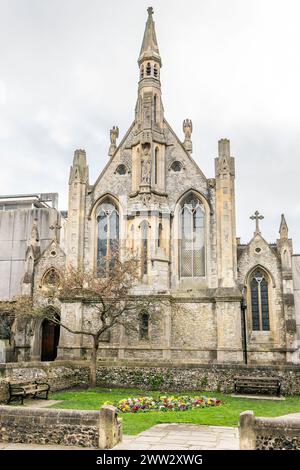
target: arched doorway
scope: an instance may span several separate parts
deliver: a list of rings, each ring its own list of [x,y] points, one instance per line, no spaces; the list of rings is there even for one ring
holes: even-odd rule
[[[60,326],[49,321],[49,320],[45,319],[42,324],[42,334],[41,357],[41,361],[54,361],[57,356],[57,349],[59,341],[60,330]]]

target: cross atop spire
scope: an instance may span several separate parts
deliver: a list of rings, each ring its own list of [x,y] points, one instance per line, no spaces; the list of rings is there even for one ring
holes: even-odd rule
[[[142,45],[138,61],[140,67],[143,61],[148,60],[154,60],[158,62],[161,67],[161,59],[158,46],[155,29],[155,24],[153,20],[153,14],[154,12],[152,7],[148,7],[147,12],[148,12],[148,16],[145,29]]]
[[[263,218],[265,217],[258,213],[260,212],[256,210],[254,214],[255,215],[250,216],[251,221],[252,220],[255,220],[256,224],[256,228],[254,234],[261,234],[260,230],[259,229],[259,220],[265,219]]]

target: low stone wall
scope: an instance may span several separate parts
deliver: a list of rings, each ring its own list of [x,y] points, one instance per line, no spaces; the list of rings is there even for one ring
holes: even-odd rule
[[[110,406],[104,407],[99,411],[60,410],[52,409],[39,409],[9,406],[0,406],[0,442],[47,444],[55,444],[69,446],[93,447],[105,449],[111,448],[119,442],[122,438],[121,422],[117,417],[116,409]]]
[[[234,386],[234,378],[239,375],[274,377],[280,377],[283,395],[300,395],[300,366],[264,366],[224,364],[176,364],[156,362],[155,367],[145,362],[134,362],[119,361],[99,361],[97,372],[97,384],[101,386],[114,387],[136,387],[144,389],[177,390],[197,390],[220,391],[226,393],[232,393]],[[55,361],[50,363],[40,362],[11,363],[0,366],[0,401],[5,401],[7,394],[8,381],[15,383],[23,383],[33,380],[50,383],[51,391],[60,390],[82,386],[87,387],[89,383],[89,363],[85,361]]]
[[[273,418],[255,417],[253,411],[246,411],[240,415],[240,423],[239,427],[240,437],[240,450],[300,450],[300,418],[284,416],[284,417]]]
[[[138,387],[147,389],[176,390],[199,390],[218,391],[226,393],[232,393],[234,389],[234,380],[237,375],[242,375],[266,377],[279,377],[282,384],[282,393],[285,395],[295,395],[300,394],[300,367],[274,366],[254,366],[210,364],[205,364],[201,365],[197,364],[172,364],[164,365],[157,363],[155,367],[147,365],[144,363],[132,365],[133,364],[122,365],[112,364],[99,366],[97,372],[97,383],[104,386],[117,387],[123,386],[130,387]]]

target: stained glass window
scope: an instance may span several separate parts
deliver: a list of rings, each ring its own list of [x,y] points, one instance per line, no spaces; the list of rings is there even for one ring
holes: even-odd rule
[[[205,234],[204,219],[205,215],[203,206],[200,201],[195,195],[191,194],[183,201],[181,212],[181,228],[180,251],[180,273],[181,277],[199,277],[205,275]]]
[[[117,256],[119,245],[119,214],[116,205],[110,201],[106,201],[100,205],[97,212],[98,232],[97,261],[97,275],[103,275],[107,269],[113,267],[114,263],[114,256]]]
[[[251,290],[251,302],[252,324],[252,329],[256,331],[262,330],[267,332],[270,328],[269,319],[269,304],[268,283],[268,279],[265,273],[261,269],[257,269],[254,273],[251,278],[250,284]]]

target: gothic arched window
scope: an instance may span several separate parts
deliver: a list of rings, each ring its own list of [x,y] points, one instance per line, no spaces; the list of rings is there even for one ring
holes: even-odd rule
[[[154,117],[153,115],[154,123],[158,122],[157,121],[157,96],[155,93],[154,98],[153,113]]]
[[[114,258],[117,254],[119,246],[119,215],[117,207],[111,200],[107,200],[100,205],[97,211],[98,236],[97,253],[97,274],[99,275],[104,274],[106,270],[114,265]]]
[[[250,280],[251,302],[252,327],[253,331],[264,330],[262,331],[267,331],[270,329],[269,316],[269,288],[268,290],[269,281],[267,276],[264,271],[259,268],[252,273]]]
[[[151,65],[148,61],[146,68],[146,75],[149,76],[151,75]]]
[[[182,202],[180,215],[181,217],[181,228],[180,251],[180,273],[181,277],[196,277],[205,276],[205,213],[204,208],[200,200],[193,194],[189,194]]]
[[[139,334],[140,340],[145,340],[149,339],[149,314],[146,312],[142,312],[139,317]]]
[[[142,79],[144,76],[144,66],[141,67],[140,78]]]
[[[44,275],[42,281],[42,285],[46,287],[55,287],[59,286],[60,282],[60,275],[56,269],[54,268],[50,268]]]
[[[154,77],[157,78],[158,76],[158,69],[156,63],[154,66],[154,72],[153,70],[154,74]]]
[[[146,275],[148,272],[148,223],[147,221],[143,221],[140,226],[141,230],[141,271],[142,275]]]

